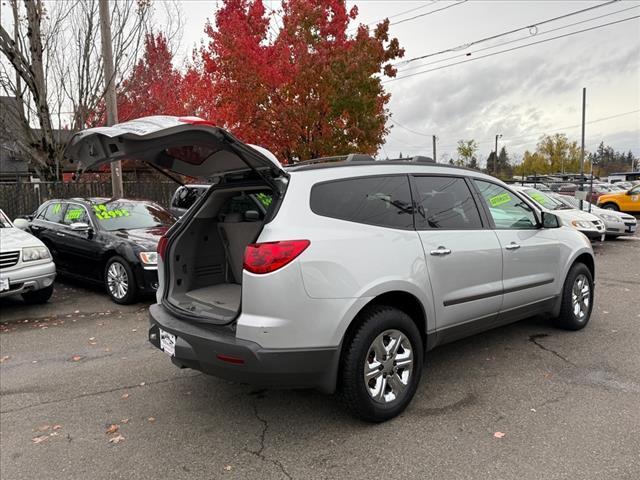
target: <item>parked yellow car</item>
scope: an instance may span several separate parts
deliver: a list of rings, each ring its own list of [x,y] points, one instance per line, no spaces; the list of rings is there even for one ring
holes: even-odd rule
[[[637,185],[625,192],[610,193],[601,195],[598,199],[597,203],[601,208],[619,211],[640,213],[640,185]]]

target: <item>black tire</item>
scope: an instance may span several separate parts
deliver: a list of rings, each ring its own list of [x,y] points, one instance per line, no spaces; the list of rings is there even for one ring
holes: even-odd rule
[[[610,210],[615,211],[619,211],[619,208],[616,203],[610,202],[609,203],[605,203],[605,204],[601,206],[601,208]]]
[[[424,353],[421,335],[416,325],[408,315],[397,309],[387,306],[375,306],[362,313],[362,321],[345,346],[342,356],[339,383],[339,393],[350,412],[356,417],[369,422],[382,422],[390,419],[401,413],[411,401],[417,389],[422,372]],[[411,351],[413,355],[412,370],[408,372],[408,380],[398,396],[387,403],[382,403],[373,399],[369,391],[369,384],[364,382],[365,362],[371,363],[370,355],[376,355],[373,351],[373,343],[379,336],[390,331],[399,332],[409,341],[408,350],[403,349],[403,342],[400,342],[399,355]],[[398,378],[406,374],[402,368],[389,366],[389,368],[398,368],[397,372],[389,374],[389,378],[398,374]],[[385,372],[385,382],[380,384],[393,391],[390,382],[387,387]],[[369,380],[377,385],[381,378]],[[398,380],[394,378],[396,385]]]
[[[568,274],[563,287],[562,300],[560,315],[554,320],[557,327],[568,330],[579,330],[585,327],[589,322],[593,307],[594,299],[594,288],[593,278],[591,272],[586,265],[579,263],[575,263],[571,268]],[[576,284],[579,278],[585,279],[588,286],[588,305],[579,302],[579,295],[577,308],[581,310],[576,314],[576,305],[574,305],[574,288],[579,289]]]
[[[51,297],[53,293],[54,289],[53,283],[51,285],[42,289],[33,291],[26,292],[21,295],[23,299],[26,303],[33,304],[43,304],[47,302]]]
[[[105,267],[104,276],[105,287],[113,302],[120,304],[131,304],[136,301],[138,294],[138,290],[134,273],[128,262],[123,258],[119,256],[115,256],[110,258]],[[124,295],[119,295],[117,287],[112,290],[109,283],[109,274],[112,267],[121,273],[127,284]]]

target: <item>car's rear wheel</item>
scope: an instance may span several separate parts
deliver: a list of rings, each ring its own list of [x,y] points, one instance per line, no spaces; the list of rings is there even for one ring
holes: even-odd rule
[[[43,304],[47,302],[51,297],[53,293],[54,289],[53,283],[49,286],[38,290],[26,292],[21,295],[23,299],[26,303],[33,304]]]
[[[593,278],[591,272],[587,266],[581,263],[576,263],[571,268],[564,283],[561,309],[559,317],[555,319],[556,325],[561,328],[571,330],[578,330],[583,328],[588,324],[593,307],[594,293],[594,289]]]
[[[394,308],[385,306],[375,306],[364,313],[364,318],[344,350],[341,367],[340,392],[346,405],[353,415],[369,422],[380,422],[393,418],[402,412],[410,402],[414,395],[418,386],[423,366],[423,348],[421,336],[415,324],[407,314]]]
[[[133,272],[127,261],[118,256],[113,256],[107,263],[104,274],[106,288],[108,293],[113,301],[120,304],[131,304],[137,299],[137,288]]]
[[[619,207],[614,203],[610,202],[602,205],[601,208],[614,211],[619,211]]]

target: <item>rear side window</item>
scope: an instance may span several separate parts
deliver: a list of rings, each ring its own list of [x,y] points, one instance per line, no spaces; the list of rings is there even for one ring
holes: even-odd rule
[[[417,206],[416,225],[418,229],[481,229],[482,225],[479,212],[468,186],[463,178],[436,176],[415,176],[414,180]]]
[[[74,204],[68,204],[67,210],[66,210],[63,223],[66,225],[70,225],[73,223],[84,223],[88,225],[92,225],[86,210],[82,205]]]
[[[64,211],[65,211],[65,205],[60,202],[56,202],[48,205],[46,209],[42,212],[41,218],[47,221],[57,223],[62,223]]]
[[[413,229],[413,209],[408,177],[404,176],[377,176],[350,179],[327,182],[315,185],[312,189],[310,202],[312,211],[319,215],[353,222],[400,229]]]

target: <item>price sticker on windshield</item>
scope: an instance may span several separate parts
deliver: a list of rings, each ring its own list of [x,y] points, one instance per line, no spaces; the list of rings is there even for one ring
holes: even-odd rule
[[[105,205],[94,205],[93,207],[97,218],[100,220],[107,220],[113,218],[126,216],[130,215],[129,211],[125,209],[116,209],[108,210]]]
[[[492,207],[496,207],[503,204],[507,203],[512,200],[511,199],[510,195],[507,193],[504,193],[497,195],[490,198],[489,199],[490,204]]]

